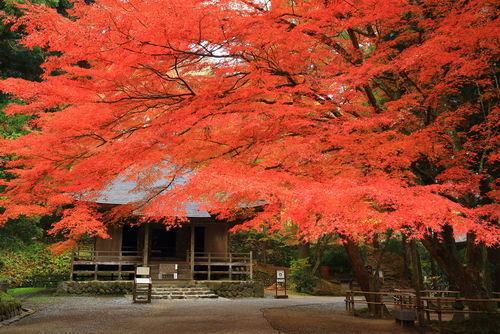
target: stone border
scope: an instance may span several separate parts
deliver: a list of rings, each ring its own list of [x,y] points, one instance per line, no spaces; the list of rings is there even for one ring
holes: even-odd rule
[[[21,308],[22,312],[22,313],[9,319],[0,322],[0,328],[9,326],[10,325],[32,314],[36,311],[33,310],[24,308]]]
[[[115,295],[128,294],[132,293],[133,287],[133,281],[66,281],[64,282],[60,282],[56,293],[62,293],[82,295],[88,294],[95,295]]]
[[[133,281],[68,281],[59,283],[57,293],[63,293],[81,295],[102,295],[131,294],[133,289]],[[261,281],[196,281],[195,284],[205,285],[216,294],[220,297],[231,298],[245,298],[256,297],[260,298],[264,297],[264,287]]]

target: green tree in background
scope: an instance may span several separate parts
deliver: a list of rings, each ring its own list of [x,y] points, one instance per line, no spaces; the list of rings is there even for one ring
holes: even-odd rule
[[[67,254],[52,258],[46,248],[51,239],[44,234],[44,227],[51,218],[47,217],[29,218],[22,216],[16,219],[9,220],[6,225],[0,228],[0,280],[6,280],[11,286],[30,285],[40,284],[41,279],[44,284],[55,276],[66,277],[68,273],[68,268],[69,259]],[[2,22],[4,18],[0,13],[0,78],[14,77],[34,81],[40,81],[40,77],[43,71],[40,66],[45,55],[41,48],[28,49],[19,44],[20,33],[11,29],[11,23]],[[6,115],[3,110],[12,101],[11,97],[0,92],[0,139],[14,139],[30,132],[27,123],[34,117],[27,115]],[[0,12],[18,17],[23,13],[13,5],[16,1],[0,0]],[[66,14],[65,9],[72,5],[67,1],[41,0],[32,0],[31,2],[44,3],[58,9],[62,16]],[[8,179],[14,177],[5,167],[6,162],[16,157],[10,156],[0,156],[0,179]],[[0,196],[3,189],[0,185]],[[0,211],[4,210],[0,206]]]

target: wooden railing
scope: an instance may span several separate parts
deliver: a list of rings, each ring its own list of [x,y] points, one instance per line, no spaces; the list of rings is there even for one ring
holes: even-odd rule
[[[135,267],[143,261],[142,253],[135,251],[97,251],[91,248],[78,248],[73,253],[70,278],[73,280],[84,279],[92,279],[97,280],[98,278],[111,280],[118,279],[133,279],[133,275],[135,271]]]
[[[71,278],[74,279],[84,278],[97,280],[98,278],[105,279],[132,279],[135,266],[143,263],[143,257],[142,252],[136,251],[97,251],[91,248],[79,248],[74,251],[72,262],[72,267]],[[189,266],[188,279],[205,280],[221,279],[234,280],[253,280],[253,262],[252,253],[228,253],[206,252],[195,252],[192,257],[189,251],[187,253],[186,262]]]
[[[253,258],[252,253],[228,253],[206,252],[194,252],[192,255],[190,251],[187,252],[187,261],[190,265],[193,279],[204,277],[208,280],[212,280],[216,276],[219,280],[222,276],[230,280],[242,280],[253,279]]]
[[[431,314],[435,314],[439,323],[440,333],[442,330],[442,315],[448,313],[448,314],[463,313],[469,314],[476,313],[493,313],[498,314],[500,312],[497,306],[500,301],[500,298],[477,299],[465,298],[461,298],[459,291],[422,290],[420,299],[421,301],[421,307],[417,309],[416,295],[413,290],[404,290],[406,291],[384,292],[347,291],[345,302],[347,311],[354,315],[355,313],[355,304],[380,305],[381,312],[384,312],[384,307],[393,305],[393,309],[404,310],[411,310],[415,312],[419,309],[424,312],[428,321],[431,321]],[[482,304],[490,307],[483,307],[481,311],[474,307],[471,309],[466,305],[477,305]],[[369,301],[365,299],[368,295],[371,297]],[[493,296],[500,295],[495,292]],[[463,306],[457,309],[457,305]]]
[[[79,248],[74,251],[73,256],[73,263],[80,262],[83,264],[92,262],[109,263],[111,264],[116,263],[141,263],[143,258],[142,252],[136,251],[99,251]]]

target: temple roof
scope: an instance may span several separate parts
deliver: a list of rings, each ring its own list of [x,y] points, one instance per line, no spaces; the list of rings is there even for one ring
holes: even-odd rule
[[[168,189],[161,192],[164,194],[178,186],[187,184],[188,178],[184,175],[176,175],[178,176],[161,178],[158,180],[147,186],[142,186],[138,184],[138,182],[127,180],[123,177],[119,177],[113,181],[103,190],[102,190],[94,201],[101,204],[111,204],[120,205],[138,202],[146,201],[154,196],[154,194],[166,187]],[[185,207],[186,216],[190,218],[206,218],[211,217],[208,211],[199,209],[201,203],[197,202],[189,202],[181,204]]]

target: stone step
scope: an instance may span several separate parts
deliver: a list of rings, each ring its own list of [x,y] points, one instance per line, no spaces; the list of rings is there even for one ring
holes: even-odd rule
[[[206,293],[206,292],[210,293],[213,291],[207,290],[173,290],[165,289],[161,290],[157,289],[153,289],[150,291],[153,291],[155,293],[178,293],[183,294],[183,293],[187,294]]]
[[[157,296],[209,296],[214,294],[213,292],[209,291],[194,292],[190,292],[182,293],[174,291],[170,292],[161,292],[151,291],[151,294]]]
[[[188,291],[184,291],[168,290],[154,290],[153,288],[152,293],[157,294],[183,294],[187,295],[202,294],[207,294],[213,293],[212,291],[208,290]]]
[[[192,295],[178,295],[174,294],[170,295],[162,295],[153,294],[151,295],[152,299],[204,299],[212,298],[214,299],[219,297],[215,294]]]
[[[171,287],[158,287],[153,285],[153,290],[160,291],[173,291],[171,290],[180,291],[210,291],[208,288],[204,287],[183,288]]]
[[[163,283],[153,282],[153,288],[173,289],[193,288],[203,288],[207,289],[207,287],[202,285],[186,284],[186,282],[184,282],[180,281],[178,284],[174,283],[175,284],[168,282],[170,283]]]
[[[219,297],[215,294],[207,287],[203,285],[185,284],[163,284],[153,284],[152,291],[152,298],[159,299],[185,299],[208,298],[215,298]]]

